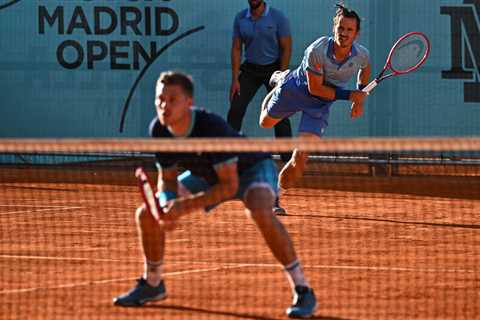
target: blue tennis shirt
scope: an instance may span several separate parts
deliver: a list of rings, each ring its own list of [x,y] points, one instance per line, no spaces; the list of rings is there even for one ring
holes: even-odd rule
[[[356,42],[353,43],[350,55],[343,61],[339,62],[335,60],[333,50],[335,40],[331,37],[321,37],[308,46],[305,51],[304,57],[300,66],[296,71],[299,79],[299,86],[307,86],[307,79],[306,75],[307,69],[313,73],[324,76],[324,81],[329,84],[338,87],[345,87],[352,77],[356,75],[360,69],[366,68],[369,63],[369,53],[367,49]]]
[[[249,8],[243,10],[237,14],[234,20],[233,33],[233,38],[240,38],[245,48],[244,53],[245,61],[253,64],[264,65],[272,64],[279,60],[280,54],[279,38],[290,36],[290,29],[289,22],[285,15],[280,11],[271,7],[265,3],[265,9],[263,15],[256,19],[252,16]]]

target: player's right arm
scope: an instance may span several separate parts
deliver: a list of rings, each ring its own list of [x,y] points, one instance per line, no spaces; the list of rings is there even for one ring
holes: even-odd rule
[[[367,63],[367,65],[359,70],[357,78],[357,89],[361,90],[369,84],[371,73],[371,68],[370,63]],[[351,118],[355,119],[362,116],[364,112],[363,102],[363,98],[361,103],[352,102],[351,109]]]
[[[324,80],[324,70],[323,65],[326,58],[323,47],[327,38],[323,37],[317,42],[311,45],[306,50],[303,65],[304,65],[309,93],[314,96],[316,96],[326,100],[349,100],[355,103],[362,104],[366,94],[358,90],[347,90],[329,85]]]
[[[348,96],[339,96],[339,90],[331,86],[324,84],[324,75],[320,73],[307,69],[306,76],[307,74],[307,79],[308,89],[310,94],[327,100],[349,100],[355,103],[362,104],[364,99],[366,95],[364,92],[357,90],[342,90],[348,93]],[[321,65],[317,64],[315,68],[321,69]]]

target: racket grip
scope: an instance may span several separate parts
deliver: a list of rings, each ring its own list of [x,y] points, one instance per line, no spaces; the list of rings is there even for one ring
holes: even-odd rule
[[[362,91],[368,94],[370,94],[371,91],[378,85],[378,81],[375,79],[367,85]]]

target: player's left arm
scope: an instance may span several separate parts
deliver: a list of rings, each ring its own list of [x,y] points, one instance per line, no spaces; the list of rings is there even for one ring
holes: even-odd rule
[[[369,62],[365,67],[360,69],[357,76],[357,88],[358,90],[362,90],[365,86],[367,86],[370,80],[371,72],[371,67]],[[363,103],[360,103],[352,102],[350,116],[354,119],[362,116],[364,112],[364,108]]]
[[[235,161],[231,161],[216,165],[215,170],[218,178],[218,182],[205,191],[190,195],[186,197],[178,198],[171,202],[171,205],[166,208],[166,219],[176,219],[181,216],[192,212],[202,210],[206,207],[210,206],[231,198],[235,195],[238,189],[239,181],[237,170],[237,163],[235,158]]]

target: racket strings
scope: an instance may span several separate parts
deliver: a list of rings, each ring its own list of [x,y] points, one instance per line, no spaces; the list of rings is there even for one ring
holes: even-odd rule
[[[392,53],[390,64],[392,69],[398,72],[407,72],[412,69],[416,68],[422,64],[425,60],[426,56],[429,46],[428,40],[424,37],[420,35],[415,34],[406,38],[399,42]]]

